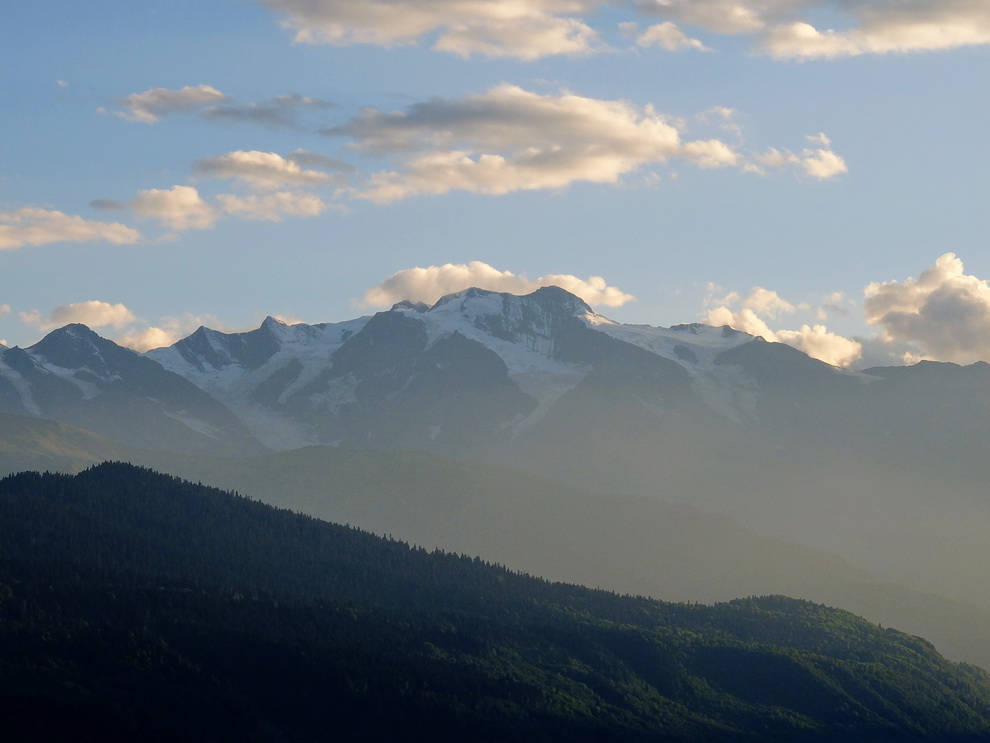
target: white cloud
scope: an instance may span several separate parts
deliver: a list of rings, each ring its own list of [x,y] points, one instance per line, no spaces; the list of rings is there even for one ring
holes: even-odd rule
[[[205,85],[187,86],[177,90],[162,88],[155,88],[121,97],[118,101],[126,110],[114,112],[116,115],[127,120],[152,124],[156,123],[164,116],[177,113],[184,113],[208,104],[214,104],[227,100],[227,96],[211,86]]]
[[[801,153],[800,164],[805,173],[812,177],[823,180],[828,179],[836,175],[847,172],[848,168],[843,158],[832,151],[827,149],[806,150]]]
[[[806,148],[797,154],[789,150],[780,150],[773,148],[753,157],[752,162],[746,166],[749,171],[765,174],[767,170],[777,170],[792,168],[819,180],[825,180],[849,171],[844,159],[826,146],[814,149]],[[807,138],[817,142],[830,142],[824,133]]]
[[[56,306],[46,318],[37,310],[19,313],[21,320],[42,330],[48,330],[73,323],[80,323],[93,328],[109,326],[119,329],[135,321],[136,317],[131,310],[121,303],[113,304],[100,301],[92,300]]]
[[[848,29],[832,29],[820,30],[804,19],[771,28],[761,43],[762,50],[778,58],[832,58],[872,54],[942,50],[964,46],[990,44],[990,6],[982,0],[915,0],[908,2],[889,0],[857,0],[841,6],[850,12],[856,25]]]
[[[142,238],[139,232],[122,224],[86,220],[79,216],[71,216],[59,211],[27,207],[15,211],[0,213],[0,249],[14,249],[29,245],[36,246],[60,242],[82,242],[105,241],[117,244],[131,244],[139,242]]]
[[[245,151],[238,150],[221,156],[203,158],[194,165],[194,173],[213,178],[229,178],[238,180],[254,188],[261,189],[273,189],[289,186],[301,186],[325,184],[331,181],[331,176],[324,172],[303,169],[297,161],[284,158],[275,152]]]
[[[846,338],[827,330],[824,325],[818,324],[811,326],[804,324],[799,331],[781,330],[776,333],[777,340],[797,348],[810,356],[839,367],[846,367],[858,361],[862,354],[862,347],[861,343],[853,339]]]
[[[924,51],[990,44],[990,5],[984,0],[636,0],[631,3],[616,3],[605,0],[543,0],[495,2],[486,0],[262,0],[271,9],[284,15],[283,26],[294,32],[297,43],[370,44],[389,47],[435,39],[432,48],[464,56],[513,57],[528,60],[559,54],[584,54],[607,49],[589,20],[601,11],[637,13],[641,17],[660,19],[640,42],[658,44],[668,49],[703,48],[700,42],[681,30],[684,26],[703,29],[713,34],[753,36],[758,50],[779,59],[833,58],[858,55]],[[840,28],[817,28],[823,18],[833,19]],[[624,34],[635,24],[627,19],[618,24]]]
[[[533,60],[552,55],[576,55],[590,53],[600,47],[597,32],[583,22],[575,19],[556,17],[536,12],[525,12],[521,16],[502,21],[488,20],[449,27],[437,41],[433,49],[454,53],[465,58],[477,54],[491,58],[504,57]]]
[[[768,17],[772,17],[796,4],[802,0],[637,0],[636,5],[637,9],[644,14],[670,18],[681,23],[706,29],[719,34],[747,34],[756,32],[765,27]]]
[[[796,306],[780,297],[777,292],[760,287],[754,287],[744,302],[745,307],[770,316],[774,318],[784,314],[791,314],[798,310]]]
[[[212,227],[217,218],[215,210],[201,198],[195,187],[177,185],[169,189],[151,189],[139,191],[138,195],[131,203],[132,209],[138,217],[155,219],[172,230],[180,231],[190,229],[206,229]]]
[[[490,57],[513,57],[528,60],[559,54],[585,54],[599,46],[597,33],[575,14],[594,11],[600,3],[595,0],[539,0],[499,2],[487,0],[313,0],[262,0],[266,6],[285,15],[284,26],[295,32],[295,41],[299,43],[354,44],[372,44],[387,47],[415,43],[427,35],[437,35],[434,49],[466,56],[477,54]]]
[[[710,284],[705,322],[715,326],[727,325],[741,331],[762,337],[767,341],[785,343],[797,348],[812,357],[833,365],[843,367],[848,366],[859,360],[862,354],[862,344],[857,340],[849,339],[829,331],[823,324],[802,324],[799,330],[772,330],[766,318],[773,319],[811,309],[806,303],[796,305],[780,297],[776,292],[757,286],[744,298],[733,292],[717,299],[714,295],[720,289]]]
[[[990,45],[990,5],[983,0],[639,0],[636,4],[640,12],[703,28],[713,33],[757,35],[757,47],[765,53],[784,59],[834,58],[867,54],[930,51],[970,45]],[[825,15],[843,22],[844,28],[820,29],[813,24]]]
[[[288,192],[278,192],[273,194],[240,196],[225,194],[218,195],[217,199],[223,212],[245,219],[279,222],[285,217],[316,217],[328,207],[321,199],[313,195]]]
[[[704,168],[743,166],[746,159],[731,145],[716,139],[683,141],[678,123],[647,106],[638,106],[622,100],[601,100],[569,94],[539,95],[512,85],[501,85],[485,93],[458,99],[433,99],[410,106],[406,111],[391,112],[369,109],[350,122],[327,133],[352,137],[351,147],[375,154],[397,157],[402,168],[374,173],[364,186],[346,191],[355,197],[385,203],[420,194],[440,194],[455,190],[498,195],[519,190],[562,189],[575,182],[614,183],[625,175],[643,167],[679,158]]]
[[[718,327],[727,325],[737,330],[772,341],[776,341],[776,334],[758,314],[751,309],[745,307],[735,312],[727,306],[719,306],[706,311],[705,322],[710,325]]]
[[[128,330],[114,339],[117,344],[142,353],[154,348],[159,348],[171,345],[182,338],[181,334],[154,326],[150,326],[145,328]]]
[[[669,51],[677,51],[683,49],[692,49],[700,51],[712,51],[699,40],[689,37],[678,26],[669,21],[650,26],[635,38],[636,44],[643,47],[657,45]]]
[[[416,267],[399,271],[365,293],[363,300],[367,306],[388,306],[402,300],[408,300],[432,304],[442,296],[474,287],[494,291],[527,294],[543,286],[556,285],[580,297],[592,306],[618,307],[636,298],[608,284],[602,277],[594,276],[584,280],[572,275],[552,274],[532,280],[508,271],[501,271],[484,262],[473,261],[466,264],[445,264],[440,266]]]
[[[965,273],[963,262],[953,253],[945,253],[936,260],[934,267],[925,270],[916,278],[872,284],[866,287],[864,308],[868,322],[881,328],[883,340],[890,343],[910,344],[917,350],[906,358],[929,358],[960,363],[970,363],[980,360],[990,360],[990,284],[985,280]]]

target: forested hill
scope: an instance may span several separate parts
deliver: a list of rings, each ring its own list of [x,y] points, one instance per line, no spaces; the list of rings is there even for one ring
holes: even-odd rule
[[[6,740],[288,741],[347,740],[499,741],[990,740],[990,677],[982,670],[945,661],[926,642],[822,606],[774,596],[709,606],[670,604],[537,580],[468,557],[425,551],[124,464],[104,464],[74,476],[26,473],[0,480],[0,711]]]

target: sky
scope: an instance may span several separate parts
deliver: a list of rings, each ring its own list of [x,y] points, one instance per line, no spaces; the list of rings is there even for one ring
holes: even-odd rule
[[[797,347],[829,363],[856,368],[929,359],[965,363],[990,359],[990,145],[986,134],[990,111],[990,3],[982,0],[408,0],[3,0],[0,17],[0,340],[25,348],[53,329],[77,321],[137,351],[168,344],[204,325],[226,331],[252,329],[269,314],[288,322],[336,322],[375,312],[405,298],[428,302],[470,286],[523,294],[550,282],[574,292],[613,321],[665,326],[689,322],[725,324]]]

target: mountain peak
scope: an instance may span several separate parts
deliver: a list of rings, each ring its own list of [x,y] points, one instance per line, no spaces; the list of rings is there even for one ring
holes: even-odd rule
[[[425,303],[408,300],[403,300],[396,303],[390,308],[390,311],[413,311],[421,313],[427,312],[431,307]],[[444,301],[441,298],[438,303]]]
[[[591,307],[582,299],[576,295],[556,285],[549,285],[540,288],[525,297],[530,298],[544,306],[557,306],[563,309],[571,310],[575,314],[595,313]]]
[[[103,338],[84,324],[72,323],[52,331],[28,349],[31,353],[44,357],[54,364],[67,368],[84,365],[84,359],[92,356],[101,357],[108,347],[118,348],[113,342]]]
[[[460,302],[462,310],[474,300],[489,300],[496,296],[504,303],[532,303],[545,310],[557,314],[577,315],[594,314],[593,310],[584,300],[572,293],[555,285],[547,285],[527,294],[516,295],[509,292],[500,292],[473,287],[443,296],[429,309],[432,311],[454,302]],[[403,305],[414,305],[407,300],[396,305],[393,309]]]
[[[448,294],[441,297],[430,308],[431,311],[456,301],[463,303],[471,299],[479,297],[488,297],[493,295],[510,296],[508,293],[497,292],[474,287],[470,288]],[[405,300],[397,305],[414,304],[409,300]]]

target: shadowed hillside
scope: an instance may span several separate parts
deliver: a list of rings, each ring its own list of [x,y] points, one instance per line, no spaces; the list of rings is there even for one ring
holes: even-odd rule
[[[625,741],[652,740],[990,740],[990,677],[976,668],[947,663],[928,643],[818,605],[776,597],[735,601],[713,607],[669,604],[542,581],[470,558],[418,549],[122,464],[104,464],[76,476],[21,474],[0,481],[0,685],[6,732],[10,740],[273,740],[344,739]]]

